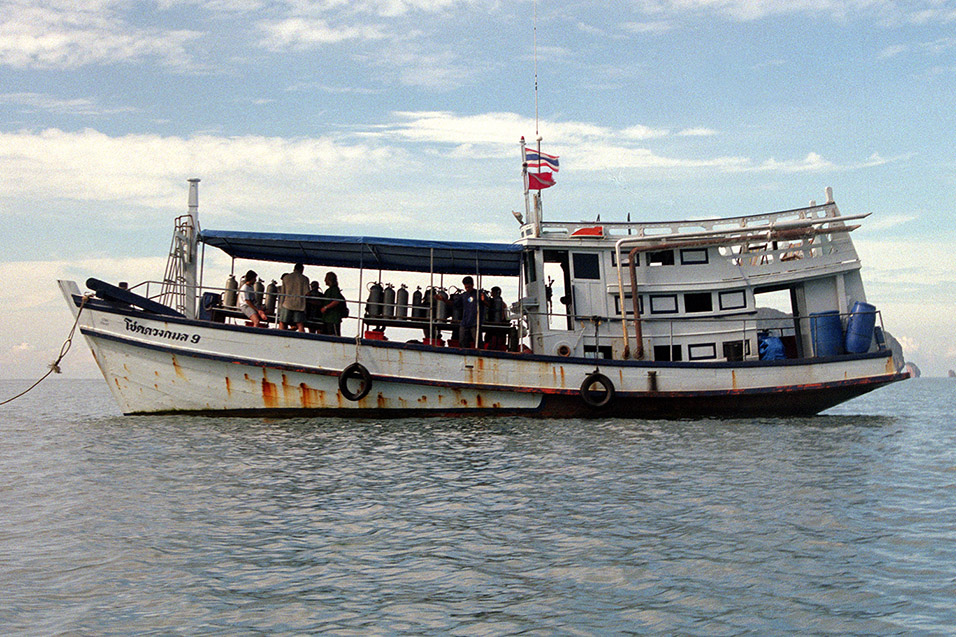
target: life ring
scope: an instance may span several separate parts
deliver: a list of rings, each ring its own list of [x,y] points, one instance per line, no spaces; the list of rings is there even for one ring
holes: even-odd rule
[[[585,404],[590,407],[598,409],[605,407],[611,403],[615,396],[615,390],[611,381],[604,375],[598,372],[593,372],[586,377],[580,388],[580,395]],[[600,389],[594,389],[594,385],[599,385]]]
[[[371,389],[372,383],[371,377],[367,369],[361,364],[356,362],[346,367],[341,373],[339,377],[339,389],[342,395],[352,401],[358,401],[365,397]],[[350,381],[356,379],[361,381],[358,391],[352,391],[348,385]]]

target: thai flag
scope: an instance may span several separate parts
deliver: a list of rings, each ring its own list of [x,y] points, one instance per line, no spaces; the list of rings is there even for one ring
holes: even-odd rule
[[[538,151],[526,149],[525,154],[525,160],[529,168],[545,168],[555,172],[559,172],[559,156],[551,155]]]

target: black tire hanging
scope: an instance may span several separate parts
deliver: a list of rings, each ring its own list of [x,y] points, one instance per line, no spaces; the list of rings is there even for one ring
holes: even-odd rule
[[[371,389],[372,383],[371,377],[367,369],[361,364],[356,362],[346,367],[339,376],[339,390],[344,397],[352,401],[358,401],[365,397]],[[348,387],[350,380],[359,380],[361,383],[358,391],[353,391]]]
[[[597,372],[593,372],[586,377],[580,388],[580,395],[585,404],[592,408],[598,409],[606,407],[611,403],[615,396],[615,390],[611,381],[604,375]],[[600,389],[594,390],[595,385],[600,386]]]

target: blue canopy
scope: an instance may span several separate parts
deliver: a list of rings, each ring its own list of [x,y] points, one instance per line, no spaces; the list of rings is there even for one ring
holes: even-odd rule
[[[422,272],[517,276],[519,272],[522,246],[507,244],[420,240],[392,238],[268,233],[202,230],[198,241],[219,248],[234,258],[312,265]]]

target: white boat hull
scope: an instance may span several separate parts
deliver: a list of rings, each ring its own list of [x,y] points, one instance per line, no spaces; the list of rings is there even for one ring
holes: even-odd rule
[[[123,413],[132,414],[184,412],[266,414],[374,413],[384,415],[467,413],[524,413],[551,416],[613,415],[643,417],[736,414],[810,414],[903,377],[888,354],[774,362],[660,363],[575,359],[496,352],[485,352],[323,336],[217,324],[119,309],[90,301],[82,310],[78,323]],[[349,400],[339,386],[341,371],[358,361],[371,376],[370,391],[359,400]],[[597,371],[613,385],[613,399],[598,407],[582,397],[582,382]],[[75,313],[79,291],[73,282],[61,282],[61,288]]]

